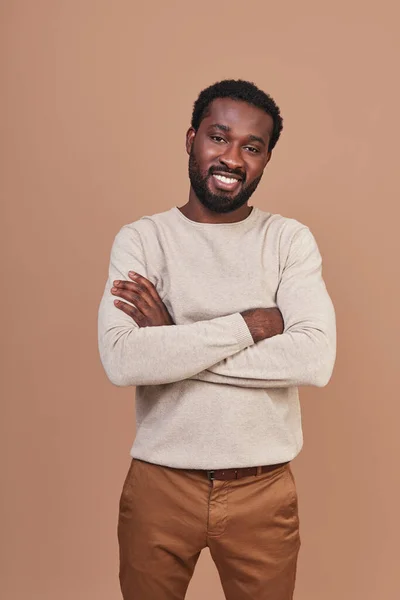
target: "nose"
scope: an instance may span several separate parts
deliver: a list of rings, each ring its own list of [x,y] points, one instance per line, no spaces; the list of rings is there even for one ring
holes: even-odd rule
[[[220,162],[230,169],[233,170],[237,169],[244,170],[244,163],[243,158],[241,155],[240,149],[237,145],[233,144],[227,144],[224,152],[219,157]]]

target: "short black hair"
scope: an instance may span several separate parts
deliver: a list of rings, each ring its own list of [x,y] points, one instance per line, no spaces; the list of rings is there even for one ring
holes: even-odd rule
[[[207,111],[212,101],[218,98],[229,98],[246,102],[263,110],[273,118],[273,128],[271,138],[269,144],[268,151],[272,151],[276,144],[283,128],[283,120],[281,116],[279,108],[271,96],[258,88],[254,83],[243,80],[226,79],[213,84],[201,91],[193,107],[191,126],[197,131],[201,122],[207,115]]]

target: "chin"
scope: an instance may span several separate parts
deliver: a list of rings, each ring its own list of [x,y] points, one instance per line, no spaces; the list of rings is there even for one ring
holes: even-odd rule
[[[242,207],[246,203],[242,201],[239,205],[235,203],[235,197],[222,196],[215,198],[206,198],[200,199],[201,203],[208,209],[214,212],[219,213],[228,213],[238,209]]]

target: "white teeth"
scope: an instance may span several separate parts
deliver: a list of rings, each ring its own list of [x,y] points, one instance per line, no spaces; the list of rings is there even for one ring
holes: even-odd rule
[[[230,184],[238,181],[238,180],[234,178],[230,178],[220,175],[214,175],[215,178],[222,182]]]

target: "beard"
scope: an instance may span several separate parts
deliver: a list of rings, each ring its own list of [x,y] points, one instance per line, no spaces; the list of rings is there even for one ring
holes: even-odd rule
[[[238,209],[248,201],[256,189],[262,177],[263,173],[248,185],[244,185],[245,179],[242,180],[242,186],[239,192],[234,196],[229,192],[225,192],[222,190],[217,194],[212,192],[208,186],[208,180],[212,176],[212,172],[219,172],[234,173],[234,171],[230,171],[223,167],[209,169],[207,175],[202,174],[198,163],[194,155],[192,147],[189,157],[189,163],[188,168],[191,185],[199,201],[209,210],[218,213],[228,213]]]

